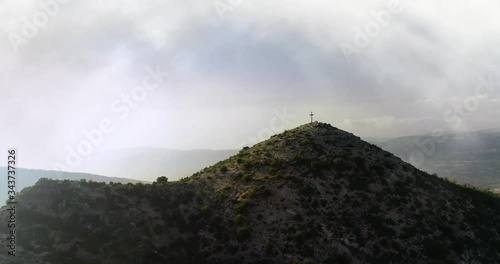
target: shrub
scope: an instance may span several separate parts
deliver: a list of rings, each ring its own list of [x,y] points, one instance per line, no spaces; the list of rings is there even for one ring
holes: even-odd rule
[[[154,231],[156,235],[161,236],[163,233],[163,229],[161,225],[157,224],[156,224],[154,228]]]
[[[303,243],[304,239],[304,235],[302,231],[298,230],[294,233],[293,238],[293,240],[298,243],[300,244]]]
[[[243,226],[238,226],[236,229],[236,235],[241,239],[246,239],[250,237],[250,233],[247,227]]]
[[[319,207],[319,202],[314,198],[313,198],[310,203],[310,207],[315,208]]]
[[[354,177],[349,183],[349,188],[353,189],[354,190],[360,190],[358,191],[366,190],[368,187],[368,179],[360,177]]]
[[[233,222],[236,224],[241,224],[243,219],[242,220],[242,216],[241,214],[237,214],[233,219]]]
[[[270,196],[271,194],[271,190],[267,188],[263,185],[259,185],[261,186],[255,187],[255,186],[248,190],[247,195],[247,197],[252,198],[260,197],[261,198],[265,198]]]
[[[238,213],[239,213],[243,212],[245,208],[246,208],[252,204],[250,201],[246,200],[239,202],[233,206],[233,209]]]
[[[423,245],[425,252],[426,255],[432,258],[441,259],[445,257],[447,255],[448,251],[447,249],[440,241],[428,238],[424,240]]]
[[[246,170],[250,170],[253,166],[252,163],[251,163],[248,161],[244,161],[242,165],[244,166],[242,167]]]
[[[383,164],[383,166],[387,169],[394,169],[394,164],[390,163],[392,162],[385,161]]]
[[[312,160],[310,164],[310,167],[312,171],[317,172],[321,170],[323,166],[322,163],[316,160]]]
[[[164,184],[168,183],[168,178],[165,176],[160,176],[162,177],[158,177],[156,181],[155,182],[155,183],[160,184]]]
[[[361,157],[357,156],[359,157],[355,157],[353,160],[357,167],[363,169],[361,168],[365,168],[365,159]]]
[[[371,167],[371,170],[375,171],[379,176],[383,176],[384,172],[385,172],[384,168],[378,165],[375,165]]]
[[[348,168],[348,165],[342,158],[338,157],[333,159],[333,164],[334,168],[338,169],[338,170],[342,171]]]
[[[302,196],[307,196],[311,195],[315,193],[316,189],[309,184],[306,184],[302,186],[299,190],[299,194],[304,195]]]
[[[276,169],[274,170],[279,170],[283,168],[284,167],[284,163],[283,165],[282,162],[278,160],[272,160],[270,163],[271,168]]]
[[[252,179],[252,175],[248,174],[244,174],[242,177],[243,180],[247,182],[251,181]]]
[[[250,147],[246,146],[242,148],[243,149],[239,151],[240,156],[241,155],[245,155],[249,153],[245,153],[250,149],[248,148]]]

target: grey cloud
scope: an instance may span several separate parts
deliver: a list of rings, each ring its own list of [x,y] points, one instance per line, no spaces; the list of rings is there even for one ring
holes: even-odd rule
[[[32,157],[50,154],[63,157],[66,145],[75,145],[83,128],[91,128],[102,118],[110,115],[110,103],[140,83],[146,66],[161,65],[170,75],[169,81],[151,95],[102,147],[153,146],[184,148],[232,148],[269,123],[275,108],[286,107],[300,116],[290,123],[288,128],[307,121],[309,110],[317,111],[319,120],[332,123],[364,136],[399,135],[429,132],[434,128],[448,126],[442,115],[450,105],[445,102],[445,98],[473,96],[478,76],[496,73],[500,62],[498,22],[491,10],[499,5],[483,3],[473,12],[468,12],[471,6],[463,1],[401,1],[404,5],[403,12],[392,17],[392,22],[348,63],[339,47],[342,42],[353,42],[356,27],[362,27],[373,18],[370,13],[386,7],[387,1],[357,1],[342,3],[318,0],[306,2],[244,1],[221,22],[210,2],[191,1],[111,1],[94,3],[70,1],[37,35],[22,46],[16,62],[12,61],[13,52],[5,38],[0,44],[0,56],[7,58],[0,62],[2,92],[0,121],[3,126],[12,128],[0,145],[17,144],[32,152]],[[35,1],[2,2],[0,30],[9,29],[9,22],[20,16],[31,16],[37,9]],[[486,102],[466,120],[465,127],[494,127],[499,103]],[[240,124],[228,129],[227,122]]]

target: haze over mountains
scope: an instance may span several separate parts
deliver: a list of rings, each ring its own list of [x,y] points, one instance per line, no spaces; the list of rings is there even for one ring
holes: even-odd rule
[[[0,166],[13,165],[0,182],[0,264],[122,264],[278,263],[282,264],[351,263],[500,264],[500,155],[500,131],[460,132],[498,127],[500,112],[500,0],[363,0],[341,1],[214,0],[210,1],[188,0],[143,1],[131,0],[83,1],[55,0],[8,0],[0,2]],[[425,134],[437,130],[449,132],[446,139]],[[6,259],[3,254],[14,247],[18,256]],[[7,194],[20,198],[2,206]]]
[[[392,139],[384,138],[363,138],[367,141],[377,145],[424,171],[481,188],[500,189],[500,129],[489,129],[485,130],[464,132],[446,132],[442,137],[434,137],[430,134],[400,137]],[[239,150],[176,150],[161,148],[144,148],[133,148],[121,149],[104,152],[98,152],[88,157],[78,168],[82,171],[114,177],[120,177],[148,181],[153,181],[160,176],[165,176],[174,181],[190,175],[210,165],[225,159],[237,153]],[[424,158],[420,160],[410,160],[412,152],[421,152]]]
[[[434,137],[430,134],[401,137],[392,139],[382,138],[363,138],[367,141],[377,145],[424,171],[452,179],[464,184],[470,184],[479,188],[500,189],[500,128],[479,131],[463,132],[449,132],[438,138]],[[237,153],[239,150],[177,150],[162,148],[143,148],[129,148],[112,150],[104,152],[96,152],[84,159],[82,164],[75,169],[86,173],[58,173],[48,170],[22,170],[18,190],[34,184],[39,178],[67,179],[74,180],[83,179],[107,182],[112,181],[124,183],[130,182],[135,183],[139,181],[151,182],[160,176],[165,176],[171,181],[175,181],[193,174],[208,166],[225,159]],[[424,154],[424,159],[415,161],[410,159],[412,152],[420,152]],[[5,200],[6,194],[1,193],[0,199]],[[0,168],[5,171],[5,166]]]
[[[486,130],[467,132],[448,132],[439,137],[436,137],[429,134],[396,138],[383,142],[375,143],[382,148],[396,155],[405,161],[410,162],[418,168],[431,173],[436,173],[438,176],[456,180],[460,183],[467,183],[481,188],[496,189],[500,188],[500,129],[491,129]]]
[[[382,138],[363,138],[366,140],[379,146],[424,171],[454,180],[464,184],[470,184],[477,187],[500,191],[500,129],[489,129],[480,131],[462,132],[448,132],[438,138],[434,137],[430,134],[401,137],[392,139]],[[59,173],[49,170],[21,169],[18,184],[19,191],[26,187],[31,186],[41,178],[78,180],[83,179],[104,182],[136,183],[140,181],[151,182],[161,176],[165,176],[171,181],[175,181],[193,174],[204,168],[238,153],[238,150],[177,150],[162,148],[129,148],[112,150],[104,152],[96,152],[84,159],[81,165],[76,168],[86,173]],[[417,163],[409,158],[414,151],[424,153],[424,159]],[[0,193],[0,201],[5,201],[7,193]],[[0,167],[0,170],[5,172],[6,167]]]
[[[165,176],[172,181],[187,177],[200,170],[215,163],[225,159],[237,153],[237,150],[174,150],[159,148],[130,148],[103,152],[97,152],[86,158],[82,164],[75,169],[85,172],[65,172],[49,170],[18,168],[17,189],[19,192],[26,187],[34,185],[40,178],[47,178],[57,180],[78,180],[83,179],[88,181],[103,182],[127,183],[150,182],[161,176]],[[7,198],[7,192],[0,192],[0,200],[2,205]],[[6,167],[0,167],[0,173],[6,174]]]
[[[249,148],[244,148],[237,154],[181,181],[170,183],[160,179],[153,184],[115,184],[111,185],[85,182],[40,180],[34,187],[22,191],[18,202],[19,246],[19,263],[159,263],[497,263],[500,258],[500,197],[458,185],[421,171],[391,154],[348,133],[323,123],[302,125]],[[5,221],[9,214],[4,207],[0,213],[0,221]],[[6,227],[0,225],[0,232],[5,235]]]
[[[45,170],[39,170],[18,168],[16,172],[17,180],[17,190],[21,191],[25,188],[33,185],[42,178],[45,178],[57,180],[73,180],[77,181],[83,179],[88,181],[103,182],[110,183],[108,182],[124,183],[122,184],[131,183],[137,183],[142,181],[118,177],[110,177],[86,173],[80,173],[64,172]],[[0,194],[0,203],[3,205],[7,199],[7,191],[2,191]],[[7,167],[0,167],[0,171],[1,175],[7,175]]]
[[[144,148],[132,148],[120,149],[103,152],[98,152],[86,158],[82,164],[77,168],[80,170],[115,177],[122,177],[147,181],[153,181],[158,177],[165,176],[172,180],[178,180],[184,177],[187,177],[200,170],[215,163],[225,159],[237,153],[239,150],[177,150],[161,148]]]

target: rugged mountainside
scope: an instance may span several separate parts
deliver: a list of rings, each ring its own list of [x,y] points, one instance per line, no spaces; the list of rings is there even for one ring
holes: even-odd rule
[[[419,151],[425,155],[425,161],[421,164],[415,164],[418,168],[431,173],[435,173],[442,177],[446,177],[462,183],[470,184],[480,188],[487,188],[491,189],[500,188],[500,132],[497,130],[486,130],[481,131],[462,133],[447,133],[440,137],[433,137],[429,135],[412,136],[393,139],[384,142],[376,143],[382,148],[392,153],[406,161],[410,162],[410,153],[414,151]]]
[[[420,171],[391,154],[348,133],[322,123],[304,125],[276,136],[251,148],[245,148],[236,155],[179,182],[168,183],[161,179],[151,185],[115,184],[109,185],[91,182],[83,182],[40,180],[35,186],[22,192],[18,205],[18,263],[402,263],[500,263],[500,199],[491,194],[460,186]],[[8,214],[3,208],[0,217],[4,222]],[[4,225],[0,225],[2,236],[6,231]]]

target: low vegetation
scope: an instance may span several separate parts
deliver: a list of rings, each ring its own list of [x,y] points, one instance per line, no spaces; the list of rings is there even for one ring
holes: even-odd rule
[[[19,197],[19,244],[23,249],[21,263],[129,263],[132,258],[135,263],[402,263],[495,263],[500,257],[500,198],[491,192],[457,184],[419,170],[375,146],[362,141],[353,135],[324,124],[315,123],[302,126],[274,137],[251,148],[245,148],[229,159],[209,167],[182,181],[171,182],[165,177],[160,177],[152,184],[106,184],[89,181],[57,181],[42,179],[32,188],[24,190]],[[4,208],[0,215],[3,220],[8,216]],[[5,226],[0,226],[0,233],[6,233]]]

